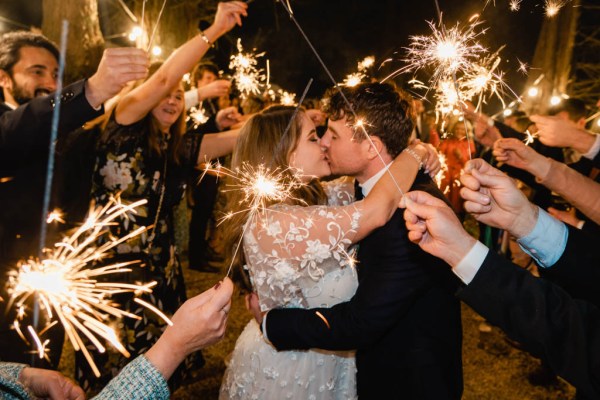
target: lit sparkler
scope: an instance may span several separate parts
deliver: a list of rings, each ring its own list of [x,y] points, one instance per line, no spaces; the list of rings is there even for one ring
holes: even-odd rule
[[[63,218],[64,215],[60,209],[56,209],[51,212],[48,215],[46,222],[49,224],[55,222],[57,222],[63,224],[66,222]]]
[[[375,60],[374,56],[368,56],[358,63],[358,71],[365,73],[369,68],[373,66],[375,62]]]
[[[510,0],[509,5],[510,10],[514,12],[519,11],[521,4],[522,0]]]
[[[89,264],[108,257],[113,248],[145,231],[147,227],[142,227],[121,238],[110,237],[109,228],[117,218],[130,218],[137,213],[135,208],[147,202],[142,200],[126,205],[117,197],[110,199],[107,204],[101,207],[91,208],[87,220],[71,236],[65,237],[51,249],[46,249],[41,260],[31,258],[25,261],[20,261],[17,270],[10,273],[8,278],[9,306],[14,305],[18,311],[14,324],[16,331],[21,332],[19,325],[25,314],[26,308],[25,303],[29,298],[34,297],[42,312],[46,314],[49,320],[59,321],[63,325],[68,338],[76,351],[82,351],[96,375],[101,375],[83,341],[83,335],[102,353],[106,349],[99,339],[105,339],[124,355],[128,357],[129,353],[120,342],[115,331],[106,324],[111,317],[121,317],[141,318],[119,308],[111,299],[112,295],[120,293],[151,293],[151,289],[156,283],[135,284],[99,281],[98,278],[131,271],[129,266],[139,261],[132,261],[111,264],[90,269]],[[40,356],[44,355],[47,342],[39,338],[48,327],[39,334],[35,334],[35,327],[27,327],[38,346]],[[100,237],[106,237],[107,241],[102,244],[98,244]]]
[[[186,118],[186,122],[191,121],[193,122],[193,126],[195,130],[198,126],[203,124],[207,122],[209,118],[206,114],[203,108],[201,106],[199,107],[191,107],[190,110],[188,117]]]
[[[458,24],[450,29],[438,29],[433,22],[428,22],[433,34],[429,36],[411,36],[411,44],[404,59],[407,65],[394,72],[383,80],[384,81],[406,72],[415,72],[433,66],[434,70],[431,80],[434,86],[439,80],[452,75],[458,72],[472,69],[472,63],[486,53],[487,49],[477,42],[477,37],[486,31],[475,31],[480,22],[476,21],[463,29]]]
[[[551,18],[557,15],[560,10],[567,2],[567,0],[546,0],[545,3],[545,13],[548,18]]]
[[[354,87],[360,84],[362,80],[367,76],[361,72],[357,72],[355,73],[349,74],[346,78],[343,83],[344,86],[350,87]]]
[[[262,87],[266,86],[267,79],[263,69],[257,67],[258,63],[258,58],[262,57],[266,53],[253,54],[255,53],[244,53],[244,51],[241,43],[241,39],[238,39],[237,44],[238,53],[231,56],[230,61],[229,68],[234,71],[233,80],[241,94],[241,98],[245,98],[251,94],[260,95]]]
[[[296,95],[295,93],[291,93],[280,89],[277,93],[279,97],[279,103],[283,105],[289,106],[293,106],[297,104],[296,103],[295,99]]]
[[[444,179],[447,171],[448,171],[448,168],[446,160],[446,156],[442,152],[438,152],[438,159],[440,163],[441,167],[438,173],[435,175],[434,180],[435,181],[437,186],[441,189],[441,186]]]
[[[534,142],[535,138],[539,137],[537,136],[539,135],[531,133],[528,129],[524,132],[526,135],[526,136],[524,140],[524,144],[527,146]]]

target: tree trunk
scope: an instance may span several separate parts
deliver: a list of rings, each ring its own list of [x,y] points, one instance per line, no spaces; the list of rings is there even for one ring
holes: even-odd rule
[[[101,58],[104,47],[104,40],[100,28],[96,0],[43,0],[43,14],[42,33],[59,45],[60,43],[62,20],[66,19],[69,23],[64,82],[68,83],[93,75]]]

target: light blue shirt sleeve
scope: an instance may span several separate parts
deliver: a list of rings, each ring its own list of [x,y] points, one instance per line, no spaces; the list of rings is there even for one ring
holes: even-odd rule
[[[563,222],[559,221],[540,208],[537,222],[532,232],[517,241],[522,249],[536,261],[542,268],[548,268],[555,264],[562,255],[566,247],[568,236],[568,230],[566,226]]]

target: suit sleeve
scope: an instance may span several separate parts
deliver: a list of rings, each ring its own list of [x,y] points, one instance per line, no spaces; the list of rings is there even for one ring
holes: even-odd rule
[[[459,292],[459,297],[481,315],[492,323],[498,326],[512,338],[523,344],[526,349],[535,355],[544,357],[555,372],[575,386],[578,391],[591,398],[598,398],[600,394],[600,318],[600,310],[586,301],[575,300],[559,287],[543,279],[537,278],[493,252],[489,252],[473,281]]]
[[[4,154],[10,154],[16,151],[21,155],[25,154],[33,146],[47,146],[50,135],[51,124],[54,107],[54,93],[47,96],[36,98],[14,110],[3,113],[0,117],[0,151]],[[59,126],[59,134],[65,134],[80,127],[86,122],[102,114],[104,109],[94,110],[85,97],[85,79],[65,87],[61,95],[61,108]]]
[[[397,212],[387,225],[375,231],[366,239],[375,244],[377,254],[362,263],[360,268],[373,269],[365,272],[366,277],[361,280],[357,291],[350,301],[338,304],[331,308],[307,309],[274,309],[269,312],[266,323],[267,335],[269,339],[278,350],[320,348],[334,350],[354,349],[364,347],[375,342],[406,314],[419,296],[430,288],[432,279],[429,273],[439,266],[428,266],[427,255],[407,240],[402,212]]]

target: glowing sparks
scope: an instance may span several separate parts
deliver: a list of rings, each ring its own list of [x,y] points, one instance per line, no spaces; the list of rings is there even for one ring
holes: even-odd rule
[[[363,73],[367,71],[368,69],[374,65],[375,61],[375,60],[374,56],[368,56],[358,63],[358,71]]]
[[[448,170],[447,162],[446,161],[446,157],[442,152],[438,152],[438,157],[441,167],[439,172],[438,172],[434,178],[434,182],[435,181],[437,186],[441,189],[442,185],[442,183],[445,177]]]
[[[63,218],[63,214],[61,210],[57,209],[56,209],[49,213],[46,222],[49,224],[55,222],[57,222],[63,224],[66,222]]]
[[[253,54],[255,53],[244,53],[244,51],[241,43],[241,39],[238,39],[237,45],[238,53],[231,56],[230,61],[229,68],[234,71],[233,78],[237,88],[240,92],[242,98],[245,98],[251,94],[258,95],[261,93],[261,89],[266,86],[267,78],[262,68],[258,68],[258,58],[262,57],[266,53]]]
[[[509,5],[510,10],[514,12],[519,11],[521,4],[522,0],[510,0]]]
[[[526,75],[528,74],[529,66],[526,62],[523,62],[519,60],[517,60],[519,64],[519,66],[517,70],[523,74]]]
[[[201,106],[199,107],[191,107],[189,113],[189,114],[186,119],[186,122],[191,121],[193,122],[193,125],[194,129],[201,125],[205,123],[209,120],[209,118],[206,114],[203,108]]]
[[[296,105],[296,94],[294,93],[290,93],[286,91],[280,89],[277,93],[279,98],[279,103],[283,105],[290,106],[292,106]]]
[[[560,10],[567,2],[567,0],[546,0],[545,3],[545,13],[548,18],[551,18],[557,15]]]
[[[364,73],[358,72],[357,73],[349,74],[346,78],[343,83],[344,86],[350,87],[354,87],[360,84],[365,77]]]
[[[130,355],[120,342],[115,331],[106,324],[112,317],[120,318],[124,317],[141,318],[119,308],[111,299],[112,295],[119,293],[151,293],[151,287],[157,283],[135,284],[99,281],[99,277],[105,277],[132,271],[128,266],[139,262],[134,261],[111,264],[94,268],[88,267],[91,262],[103,259],[110,255],[110,251],[120,244],[144,232],[146,228],[142,227],[121,238],[110,237],[108,227],[114,224],[116,218],[131,218],[136,212],[135,208],[147,202],[142,200],[126,205],[118,198],[112,198],[102,207],[91,208],[87,221],[70,236],[64,238],[51,249],[46,249],[43,260],[31,259],[19,262],[16,270],[10,273],[8,278],[9,306],[13,305],[18,309],[17,318],[13,325],[19,330],[19,322],[25,315],[25,302],[33,297],[49,320],[59,321],[64,327],[65,331],[75,350],[83,353],[96,375],[101,375],[83,341],[83,335],[102,353],[106,349],[99,339],[105,339],[127,357]],[[49,327],[37,334],[34,328],[28,327],[31,335],[37,345],[40,356],[44,354],[47,341],[42,341],[40,337]],[[103,244],[97,244],[100,238],[107,239]]]
[[[429,36],[412,36],[410,46],[404,59],[407,65],[388,76],[384,81],[405,72],[416,72],[425,68],[434,67],[431,80],[434,86],[439,80],[465,70],[471,69],[473,63],[488,51],[477,41],[478,36],[486,31],[475,31],[480,22],[475,22],[462,29],[458,24],[450,29],[438,29],[433,22],[428,22],[433,34]]]
[[[534,142],[534,141],[537,136],[538,135],[533,134],[528,130],[525,131],[526,136],[524,140],[524,144],[527,146]]]

